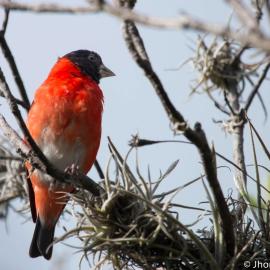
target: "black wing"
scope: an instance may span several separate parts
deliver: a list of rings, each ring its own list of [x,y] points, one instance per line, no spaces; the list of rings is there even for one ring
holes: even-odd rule
[[[30,206],[32,217],[33,222],[36,222],[37,218],[37,216],[35,204],[35,196],[31,181],[29,177],[29,175],[27,175],[27,179],[28,191]]]

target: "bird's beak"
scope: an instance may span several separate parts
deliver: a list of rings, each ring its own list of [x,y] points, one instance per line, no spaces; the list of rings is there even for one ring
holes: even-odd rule
[[[100,77],[102,78],[114,76],[116,75],[108,68],[103,64],[101,64],[99,70]]]

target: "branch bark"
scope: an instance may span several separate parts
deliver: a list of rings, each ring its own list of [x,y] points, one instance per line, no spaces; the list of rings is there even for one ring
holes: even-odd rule
[[[140,68],[144,71],[145,75],[149,80],[161,102],[166,113],[170,121],[173,125],[175,131],[183,133],[186,138],[196,146],[200,154],[204,169],[211,189],[214,196],[221,219],[224,239],[225,239],[227,253],[233,256],[235,248],[235,240],[232,219],[227,205],[220,185],[217,176],[214,154],[212,152],[207,141],[205,134],[199,123],[195,124],[195,128],[191,129],[187,124],[183,116],[174,106],[168,96],[159,78],[153,69],[144,47],[143,42],[138,30],[132,21],[125,21],[123,28],[124,37],[128,48],[133,58]]]
[[[14,58],[12,53],[7,43],[5,35],[8,23],[9,17],[9,13],[10,13],[8,8],[6,8],[5,11],[5,17],[3,21],[2,28],[0,32],[0,46],[7,61],[11,69],[14,78],[19,90],[22,100],[23,101],[18,101],[18,104],[20,104],[27,110],[29,110],[30,106],[29,98],[28,97],[23,81],[21,77]]]
[[[93,5],[85,7],[70,7],[52,4],[40,4],[36,5],[16,2],[9,2],[5,0],[0,0],[0,6],[16,11],[33,12],[52,13],[67,14],[65,13],[73,14],[77,14],[79,13],[84,14],[104,12],[124,20],[128,20],[147,26],[163,29],[171,29],[178,30],[182,29],[189,30],[194,30],[214,34],[212,35],[220,36],[236,40],[244,45],[250,45],[266,52],[270,52],[270,38],[264,34],[261,30],[255,31],[251,31],[248,33],[242,33],[237,30],[232,30],[227,26],[220,25],[218,24],[208,23],[199,19],[194,18],[189,15],[183,15],[171,18],[164,18],[151,16],[129,10],[131,9],[115,6],[103,1],[101,5]]]

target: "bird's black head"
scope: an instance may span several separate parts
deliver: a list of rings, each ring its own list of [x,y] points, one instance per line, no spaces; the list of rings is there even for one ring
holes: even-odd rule
[[[115,76],[115,74],[103,64],[101,57],[96,53],[92,51],[84,50],[79,50],[68,53],[64,57],[69,59],[70,60],[84,73],[89,76],[95,81],[99,84],[100,79],[106,77]]]

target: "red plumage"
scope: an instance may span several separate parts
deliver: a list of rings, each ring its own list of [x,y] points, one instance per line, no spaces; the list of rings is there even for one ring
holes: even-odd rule
[[[101,132],[101,125],[103,105],[103,95],[101,90],[98,85],[100,79],[104,77],[113,76],[114,74],[104,66],[101,59],[96,53],[84,50],[80,50],[68,54],[57,61],[46,80],[36,91],[34,100],[28,115],[27,126],[32,136],[35,141],[52,164],[62,170],[74,165],[78,166],[81,172],[86,174],[90,169],[95,161],[100,142]],[[52,244],[55,226],[68,200],[67,192],[72,192],[74,188],[69,185],[65,185],[56,182],[49,176],[37,170],[32,171],[31,166],[27,162],[26,166],[29,172],[29,191],[32,216],[36,226],[30,250],[30,257],[44,256],[47,260],[51,257],[52,251]]]

